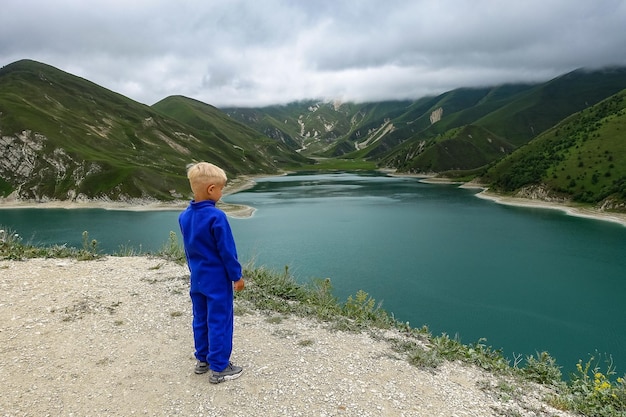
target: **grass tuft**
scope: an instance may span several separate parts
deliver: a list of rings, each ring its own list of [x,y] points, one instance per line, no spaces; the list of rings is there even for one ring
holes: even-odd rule
[[[81,248],[69,247],[65,244],[61,245],[54,245],[46,247],[34,245],[30,243],[25,243],[20,235],[11,229],[0,225],[0,260],[21,260],[40,257],[45,258],[73,258],[79,260],[91,260],[96,259],[101,256],[97,240],[94,239],[90,240],[87,230],[82,233],[83,243]]]
[[[157,253],[157,256],[176,263],[181,265],[186,263],[186,257],[184,249],[178,241],[177,235],[174,231],[170,231],[168,240]]]

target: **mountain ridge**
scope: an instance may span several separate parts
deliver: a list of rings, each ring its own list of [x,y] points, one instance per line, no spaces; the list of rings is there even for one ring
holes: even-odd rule
[[[48,65],[23,59],[0,69],[0,195],[33,200],[59,199],[64,200],[103,198],[118,200],[145,198],[169,200],[189,195],[184,166],[195,160],[211,160],[222,166],[232,175],[276,172],[280,169],[275,159],[297,163],[303,159],[293,151],[276,147],[273,142],[247,127],[230,120],[221,119],[215,122],[238,139],[237,146],[218,129],[201,129],[181,122],[150,107]]]
[[[38,201],[95,199],[128,200],[142,198],[168,201],[190,196],[183,167],[195,160],[210,160],[224,167],[231,176],[269,174],[301,168],[315,169],[315,159],[365,161],[378,167],[405,173],[438,175],[469,180],[475,177],[507,194],[521,191],[503,185],[503,179],[520,176],[507,170],[520,170],[517,164],[500,163],[536,147],[529,145],[574,115],[585,111],[598,112],[597,107],[626,88],[626,68],[615,67],[598,70],[576,70],[543,83],[531,84],[507,84],[489,87],[457,89],[437,95],[408,100],[365,103],[308,100],[260,108],[219,108],[182,95],[169,96],[148,107],[84,79],[35,61],[22,60],[0,68],[0,196]],[[626,157],[622,152],[621,115],[615,114],[604,134],[616,138],[609,141],[612,167],[601,172],[583,174],[584,166],[567,168],[570,176],[587,188],[551,183],[541,176],[534,175],[535,184],[516,181],[522,187],[541,186],[553,193],[560,193],[573,201],[621,208],[623,173],[616,167],[626,166]],[[599,121],[586,117],[584,124],[570,125],[566,134],[578,137],[589,135]],[[553,167],[548,169],[552,176],[558,176]],[[603,201],[611,195],[615,203]]]

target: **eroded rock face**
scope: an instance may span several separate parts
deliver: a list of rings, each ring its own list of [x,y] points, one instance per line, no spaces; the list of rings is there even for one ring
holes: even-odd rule
[[[553,202],[564,203],[569,201],[569,199],[563,197],[555,194],[547,187],[543,185],[533,185],[521,188],[516,194],[515,197],[549,202]]]
[[[101,171],[101,167],[96,164],[75,160],[63,148],[46,149],[48,140],[45,136],[29,130],[25,130],[14,136],[0,135],[0,178],[14,187],[9,196],[14,199],[24,199],[40,201],[55,199],[64,199],[73,200],[79,196],[76,190],[87,176]],[[55,194],[44,191],[44,185],[54,183]]]
[[[441,120],[443,113],[443,108],[441,107],[439,107],[431,113],[430,118],[431,125]]]
[[[609,197],[605,199],[598,204],[598,209],[601,211],[626,211],[626,203],[619,200],[615,199]]]
[[[0,136],[0,175],[4,178],[8,178],[25,179],[31,176],[36,167],[38,154],[43,149],[46,138],[42,135],[37,134],[30,131],[24,131],[15,136]]]
[[[531,185],[521,188],[515,195],[515,197],[561,204],[565,204],[572,203],[572,198],[557,194],[548,187],[544,185]],[[626,211],[626,203],[618,199],[612,197],[608,197],[594,205],[596,209],[601,212],[613,211],[622,212]]]

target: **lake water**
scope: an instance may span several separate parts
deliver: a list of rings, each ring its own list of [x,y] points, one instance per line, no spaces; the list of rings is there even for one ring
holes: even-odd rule
[[[477,190],[461,189],[455,186],[424,184],[413,178],[398,178],[375,174],[342,173],[317,175],[301,174],[260,179],[254,188],[224,198],[228,202],[254,206],[257,210],[251,219],[230,219],[242,262],[253,259],[256,264],[282,271],[287,264],[292,274],[302,282],[315,278],[330,278],[336,294],[342,301],[362,288],[399,319],[417,327],[427,324],[433,334],[458,334],[464,344],[487,338],[487,344],[501,349],[510,360],[514,354],[531,355],[546,349],[568,373],[579,359],[585,361],[596,351],[612,354],[621,375],[626,369],[626,313],[623,300],[626,293],[626,227],[614,223],[571,217],[557,211],[506,206],[474,197]],[[134,212],[95,210],[64,210],[18,209],[0,211],[0,222],[34,243],[66,243],[80,248],[84,229],[109,253],[124,245],[156,252],[167,240],[169,231],[178,229],[176,212]]]

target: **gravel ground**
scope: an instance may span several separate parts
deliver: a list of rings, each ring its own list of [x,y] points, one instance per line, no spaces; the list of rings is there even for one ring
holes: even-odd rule
[[[61,259],[35,259],[24,261],[0,261],[0,416],[125,416],[138,415],[161,416],[364,416],[571,416],[544,404],[546,389],[533,385],[513,390],[508,382],[475,368],[456,363],[448,363],[434,370],[421,370],[412,366],[384,341],[366,334],[329,331],[326,324],[303,318],[264,315],[237,299],[233,362],[244,367],[244,375],[239,379],[216,385],[209,384],[207,375],[195,375],[187,268],[160,259],[145,257],[107,257],[94,261],[80,261]]]

